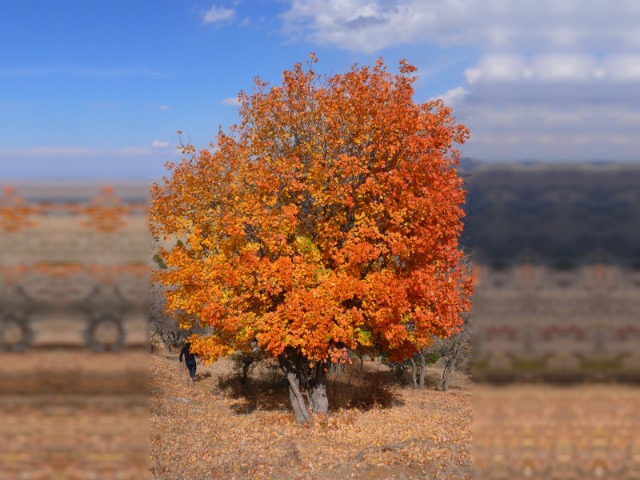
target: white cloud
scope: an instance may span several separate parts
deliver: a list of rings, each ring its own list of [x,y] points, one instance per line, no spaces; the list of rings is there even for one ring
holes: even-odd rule
[[[167,141],[160,141],[156,140],[152,142],[152,148],[165,148],[169,146],[169,142]]]
[[[518,160],[527,159],[550,160],[589,160],[598,159],[621,160],[637,160],[640,149],[640,138],[637,134],[637,126],[640,122],[640,93],[634,84],[621,85],[610,80],[613,76],[598,78],[577,68],[578,73],[564,76],[564,72],[549,74],[551,79],[544,77],[534,70],[532,76],[508,83],[490,83],[487,76],[468,88],[468,94],[460,98],[454,105],[454,113],[457,119],[470,129],[471,139],[461,147],[463,155],[475,158],[491,160]],[[563,81],[554,81],[558,76]]]
[[[605,59],[603,62],[602,68],[605,76],[613,82],[618,83],[636,82],[640,81],[640,55],[635,54],[621,54],[617,55],[613,55]]]
[[[492,160],[517,160],[526,159],[551,160],[587,160],[600,159],[637,161],[640,148],[640,139],[636,132],[640,119],[640,55],[612,53],[604,56],[591,54],[586,51],[568,52],[550,51],[531,55],[492,53],[481,56],[479,60],[465,71],[466,84],[464,88],[467,94],[457,99],[454,110],[456,117],[470,129],[471,138],[461,149],[464,156]]]
[[[502,85],[509,84],[513,85],[530,83],[542,85],[585,84],[637,83],[640,79],[640,55],[611,55],[600,59],[584,53],[546,53],[527,58],[523,55],[513,54],[489,54],[482,57],[476,65],[465,70],[465,79],[470,86],[486,84]]]
[[[636,8],[627,0],[611,0],[607,2],[580,2],[565,0],[522,0],[518,2],[495,0],[290,0],[290,7],[282,16],[284,34],[294,39],[301,39],[319,45],[329,45],[353,51],[374,52],[390,46],[416,43],[445,45],[462,44],[493,48],[518,48],[523,46],[563,48],[605,47],[609,45],[624,46],[638,46],[640,35],[635,27],[640,21],[640,9]]]
[[[168,111],[172,108],[168,105],[164,104],[158,107],[159,110],[164,111]]]
[[[575,83],[588,82],[599,76],[597,72],[596,61],[588,55],[578,54],[547,54],[534,58],[531,62],[531,69],[533,73],[534,79],[542,83]]]
[[[451,29],[450,20],[465,9],[464,2],[453,0],[429,3],[423,0],[406,0],[394,2],[362,0],[293,0],[290,9],[282,15],[284,34],[297,39],[301,38],[315,44],[336,46],[353,51],[373,52],[388,46],[409,43],[422,43],[429,38],[424,36],[427,31],[435,38],[439,38],[446,42],[458,35],[457,29]]]
[[[221,99],[221,104],[228,106],[236,107],[240,106],[240,102],[238,98],[239,97],[229,97],[222,100]]]
[[[527,77],[531,75],[529,71],[525,69],[525,64],[523,59],[515,55],[501,54],[503,55],[490,55],[483,58],[477,66],[468,69],[464,72],[466,81],[470,86],[480,82],[509,83],[515,82],[519,80],[523,77]]]
[[[202,23],[206,24],[222,22],[230,19],[234,17],[235,13],[234,9],[230,9],[223,7],[218,7],[214,5],[209,10],[202,12]]]
[[[432,98],[429,100],[434,100],[439,99],[443,101],[447,106],[451,106],[456,104],[469,94],[469,93],[465,88],[461,87],[456,87],[449,90],[442,94]]]
[[[513,161],[526,160],[560,161],[567,160],[608,160],[637,161],[640,141],[636,135],[624,134],[607,131],[583,130],[564,132],[560,132],[547,129],[541,129],[530,131],[521,130],[510,132],[503,132],[482,127],[474,129],[472,125],[472,139],[461,148],[463,156],[485,160]]]

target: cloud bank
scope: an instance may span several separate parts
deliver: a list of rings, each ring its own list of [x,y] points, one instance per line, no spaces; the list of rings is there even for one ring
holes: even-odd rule
[[[471,138],[461,149],[463,155],[491,160],[541,159],[546,160],[640,160],[640,137],[635,131],[640,123],[640,18],[640,1],[622,0],[580,2],[576,0],[392,0],[291,0],[288,9],[282,16],[282,31],[289,39],[356,52],[379,53],[390,47],[425,45],[452,51],[465,49],[468,58],[476,57],[463,71],[451,72],[451,76],[463,74],[464,82],[436,96],[452,107],[457,118],[470,128]]]
[[[372,53],[387,47],[406,44],[481,45],[487,48],[519,48],[535,46],[540,49],[554,48],[580,48],[622,46],[636,49],[640,44],[640,30],[636,28],[640,14],[638,2],[630,0],[620,0],[579,2],[574,0],[438,0],[291,0],[289,9],[282,15],[284,33],[288,36],[320,45],[333,46],[353,51]]]

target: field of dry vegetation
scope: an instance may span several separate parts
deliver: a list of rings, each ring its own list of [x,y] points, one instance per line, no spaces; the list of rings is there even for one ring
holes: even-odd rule
[[[151,478],[160,479],[329,479],[343,478],[374,479],[472,479],[471,444],[472,409],[470,380],[456,371],[449,392],[436,391],[434,386],[441,372],[436,368],[429,369],[430,386],[423,391],[397,387],[391,372],[386,366],[371,361],[364,364],[364,373],[360,374],[358,365],[349,366],[339,374],[331,374],[329,388],[331,406],[327,418],[316,418],[315,426],[302,428],[296,425],[290,407],[286,388],[280,381],[276,371],[266,366],[256,369],[246,386],[242,386],[234,375],[231,361],[224,359],[211,366],[198,366],[197,382],[190,384],[185,366],[178,362],[177,354],[167,353],[151,357]]]

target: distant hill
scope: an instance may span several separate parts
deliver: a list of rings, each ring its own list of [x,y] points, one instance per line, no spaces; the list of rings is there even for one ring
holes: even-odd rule
[[[578,264],[599,262],[620,264],[640,269],[640,164],[605,162],[581,163],[514,163],[480,162],[464,159],[460,168],[468,189],[466,228],[462,244],[473,249],[475,261],[500,267],[525,261],[542,263],[561,268],[569,268]]]

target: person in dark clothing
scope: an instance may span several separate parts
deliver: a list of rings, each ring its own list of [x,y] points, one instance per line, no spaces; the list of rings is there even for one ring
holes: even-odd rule
[[[190,352],[191,343],[186,342],[183,347],[180,353],[179,361],[181,362],[184,355],[186,367],[188,368],[191,382],[195,381],[194,379],[196,371],[196,354]]]

